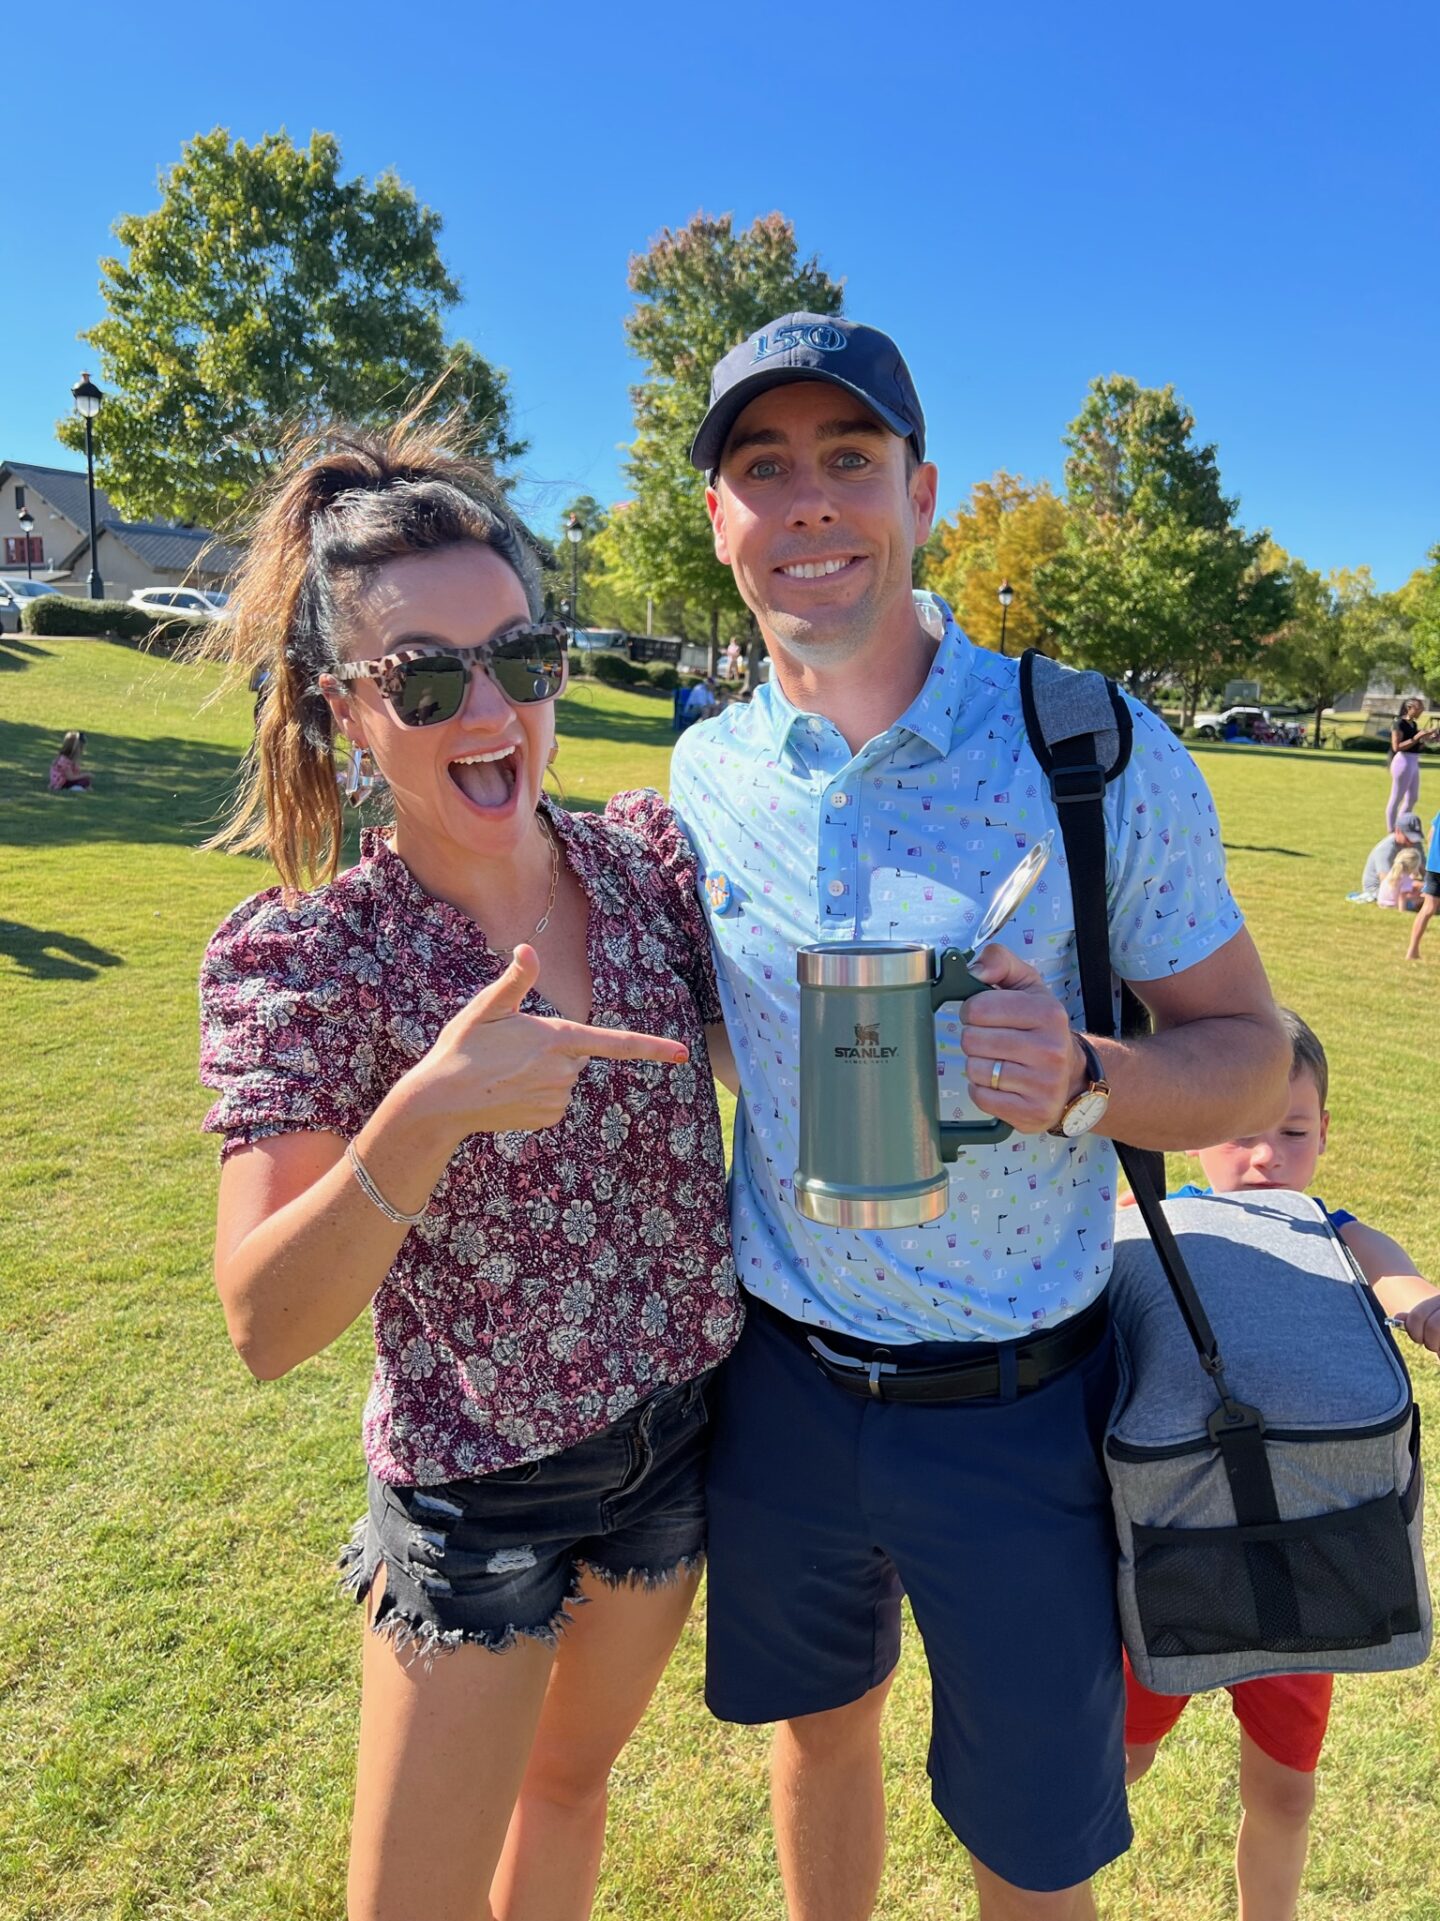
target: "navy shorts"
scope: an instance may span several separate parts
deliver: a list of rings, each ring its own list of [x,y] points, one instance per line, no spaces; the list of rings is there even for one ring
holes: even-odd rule
[[[1092,1353],[1029,1394],[935,1406],[868,1401],[841,1390],[764,1313],[749,1313],[739,1345],[717,1375],[708,1488],[707,1704],[720,1719],[755,1724],[815,1714],[857,1701],[884,1679],[899,1658],[901,1592],[909,1595],[933,1683],[929,1777],[935,1806],[964,1845],[991,1871],[1024,1890],[1055,1891],[1082,1881],[1126,1849],[1132,1837],[1124,1790],[1124,1686],[1115,1592],[1117,1548],[1100,1446],[1116,1383],[1110,1330]]]
[[[611,1584],[659,1585],[700,1564],[705,1546],[705,1471],[708,1375],[656,1392],[607,1428],[556,1454],[481,1477],[418,1487],[385,1483],[370,1475],[368,1507],[341,1559],[342,1576],[357,1600],[366,1600],[383,1561],[386,1581],[371,1622],[376,1631],[430,1655],[468,1642],[503,1652],[521,1635],[553,1644],[579,1591],[582,1569]]]
[[[1423,893],[1428,896],[1440,898],[1440,871],[1432,870],[1426,870],[1423,885]]]

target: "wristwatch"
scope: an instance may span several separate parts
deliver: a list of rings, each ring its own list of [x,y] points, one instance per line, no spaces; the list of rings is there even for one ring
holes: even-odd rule
[[[1078,1093],[1066,1103],[1056,1124],[1048,1130],[1051,1135],[1066,1138],[1075,1138],[1092,1130],[1106,1113],[1111,1092],[1099,1059],[1090,1043],[1083,1034],[1076,1033],[1075,1037],[1084,1055],[1087,1080]]]

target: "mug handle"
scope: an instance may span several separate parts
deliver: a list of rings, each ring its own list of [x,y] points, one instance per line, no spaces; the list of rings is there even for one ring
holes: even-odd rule
[[[932,1012],[951,1002],[962,1002],[983,989],[985,985],[970,972],[966,955],[958,949],[945,949],[940,958],[939,972],[931,984]],[[996,1118],[985,1121],[940,1123],[941,1160],[952,1163],[964,1147],[983,1144],[999,1144],[1014,1132],[1012,1125]]]

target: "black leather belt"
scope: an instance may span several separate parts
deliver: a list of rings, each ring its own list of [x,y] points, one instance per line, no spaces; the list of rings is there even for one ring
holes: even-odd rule
[[[837,1332],[821,1331],[790,1319],[758,1297],[746,1295],[747,1305],[808,1353],[826,1377],[849,1394],[891,1402],[942,1403],[997,1397],[1002,1391],[1000,1344],[976,1340],[974,1353],[951,1354],[940,1363],[923,1358],[941,1344],[921,1343],[887,1347],[870,1344]],[[1104,1335],[1109,1319],[1108,1292],[1055,1328],[1023,1337],[1005,1346],[1014,1358],[1017,1393],[1030,1392],[1091,1353]]]

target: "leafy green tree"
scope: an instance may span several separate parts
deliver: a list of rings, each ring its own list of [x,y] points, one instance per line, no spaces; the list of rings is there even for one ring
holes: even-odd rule
[[[1396,596],[1376,593],[1369,568],[1335,571],[1324,577],[1293,559],[1287,565],[1292,584],[1293,612],[1264,649],[1265,682],[1314,712],[1314,745],[1320,746],[1323,714],[1345,692],[1366,686],[1374,673],[1387,669],[1399,674],[1406,670],[1408,649],[1405,620]]]
[[[1411,625],[1410,647],[1413,670],[1425,683],[1432,697],[1440,695],[1440,542],[1428,552],[1429,568],[1417,571],[1400,591],[1399,598],[1404,613]]]
[[[794,309],[829,314],[840,312],[844,288],[825,273],[815,257],[800,261],[792,223],[776,212],[735,233],[732,217],[698,214],[678,230],[665,229],[646,252],[631,259],[628,284],[639,299],[626,321],[627,339],[647,368],[645,380],[632,389],[636,434],[627,466],[634,498],[606,531],[606,555],[617,592],[685,604],[708,620],[711,670],[716,667],[721,619],[751,627],[729,570],[716,560],[704,501],[704,479],[689,466],[688,449],[707,406],[711,367],[725,352],[767,320]]]
[[[1111,673],[1142,697],[1164,680],[1180,681],[1188,720],[1202,688],[1248,664],[1260,642],[1288,618],[1291,604],[1285,573],[1265,564],[1267,533],[1248,534],[1233,521],[1237,503],[1222,492],[1214,448],[1193,443],[1194,419],[1172,388],[1144,389],[1121,375],[1092,381],[1085,405],[1067,433],[1066,485],[1070,511],[1064,549],[1040,567],[1034,584],[1068,656]]]
[[[1007,651],[1018,654],[1031,645],[1053,651],[1054,631],[1034,586],[1038,569],[1065,546],[1066,507],[1045,481],[1032,488],[1020,477],[1002,471],[973,487],[969,505],[958,507],[953,517],[940,521],[925,548],[922,584],[941,594],[951,606],[963,630],[979,644],[998,649],[1002,628],[999,588],[1008,579],[1015,595],[1003,624]]]
[[[525,450],[510,432],[507,381],[464,341],[446,342],[441,319],[461,297],[437,250],[441,221],[392,173],[343,181],[338,142],[319,132],[301,149],[282,132],[248,145],[219,128],[191,140],[163,179],[161,205],[149,214],[121,216],[114,229],[126,253],[100,262],[107,317],[82,336],[98,350],[107,399],[96,424],[97,466],[107,491],[124,513],[215,525],[222,522],[272,466],[285,428],[330,417],[358,420],[394,413],[450,370],[435,405],[450,413],[460,408],[476,429],[478,449],[501,463]],[[56,428],[64,445],[83,446],[82,423],[68,418]]]

